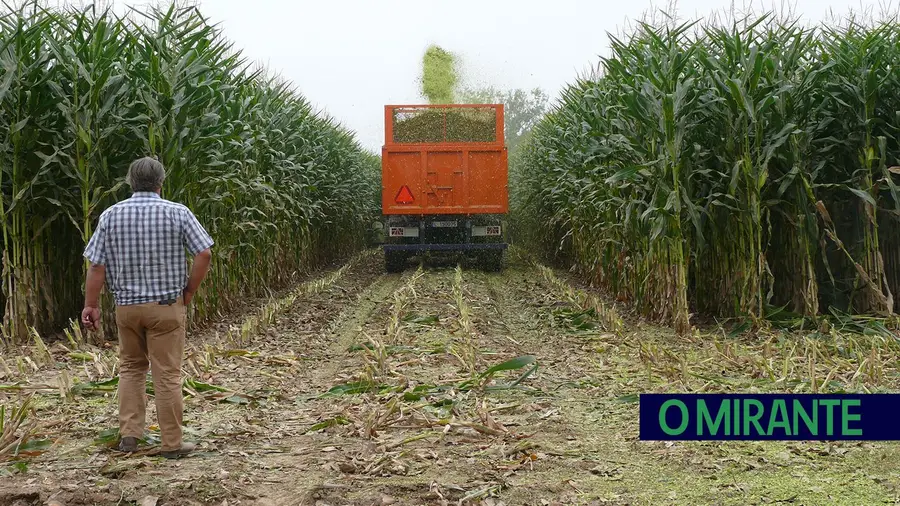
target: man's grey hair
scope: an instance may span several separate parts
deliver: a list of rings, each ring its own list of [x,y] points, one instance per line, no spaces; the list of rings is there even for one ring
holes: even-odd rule
[[[126,177],[126,181],[134,192],[153,192],[160,189],[166,176],[164,166],[157,160],[151,157],[146,157],[135,160],[130,166]]]

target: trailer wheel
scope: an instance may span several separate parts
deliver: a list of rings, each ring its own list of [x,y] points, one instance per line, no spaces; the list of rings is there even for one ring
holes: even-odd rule
[[[486,271],[493,272],[499,272],[503,270],[503,260],[504,254],[503,250],[499,250],[495,251],[486,252],[483,258],[483,264]]]
[[[396,251],[385,251],[385,270],[389,273],[398,273],[403,271],[405,266],[406,258],[404,253]]]

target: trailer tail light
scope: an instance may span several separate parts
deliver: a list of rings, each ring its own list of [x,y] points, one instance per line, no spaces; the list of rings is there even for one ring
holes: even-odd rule
[[[403,185],[395,198],[395,202],[398,204],[411,204],[414,202],[414,198],[408,186]]]

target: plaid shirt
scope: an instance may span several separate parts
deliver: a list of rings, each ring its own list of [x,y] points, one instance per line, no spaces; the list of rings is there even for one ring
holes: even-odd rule
[[[101,214],[98,225],[83,254],[91,263],[106,266],[107,284],[115,299],[116,304],[122,306],[176,299],[186,286],[188,278],[185,249],[193,256],[213,245],[213,240],[186,206],[165,200],[154,192],[135,192],[132,197],[110,207]]]

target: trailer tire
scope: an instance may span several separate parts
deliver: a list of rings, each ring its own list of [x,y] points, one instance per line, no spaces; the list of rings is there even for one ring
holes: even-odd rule
[[[501,272],[503,268],[504,253],[502,249],[495,251],[486,252],[483,258],[483,265],[485,270],[489,272]]]
[[[404,271],[406,260],[406,255],[401,252],[395,251],[385,251],[385,270],[389,273],[398,273]]]

